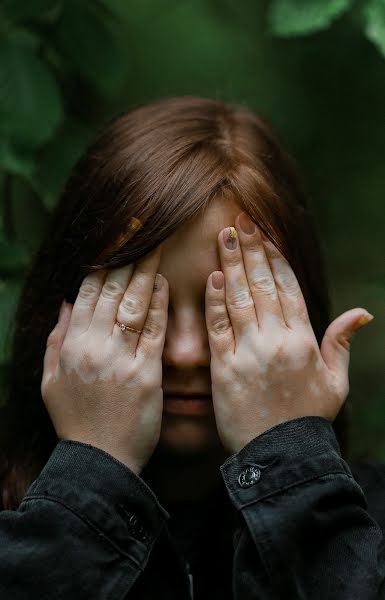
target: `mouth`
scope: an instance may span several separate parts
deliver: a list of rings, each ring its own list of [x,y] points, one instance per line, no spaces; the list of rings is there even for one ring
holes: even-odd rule
[[[174,392],[176,393],[168,393],[164,394],[164,398],[167,399],[171,398],[183,400],[203,400],[209,401],[213,400],[211,394],[197,393],[188,393],[190,394]]]
[[[188,395],[186,394],[168,394],[164,396],[163,406],[164,412],[168,413],[177,414],[201,415],[210,414],[213,412],[213,404],[211,395],[201,394]]]

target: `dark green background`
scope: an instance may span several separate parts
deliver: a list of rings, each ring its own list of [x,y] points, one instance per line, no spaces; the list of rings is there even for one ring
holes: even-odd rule
[[[4,333],[11,319],[26,265],[41,236],[70,168],[101,125],[112,117],[137,104],[163,96],[191,94],[218,98],[251,106],[271,123],[301,167],[310,193],[310,203],[316,215],[331,284],[334,318],[352,307],[364,307],[376,317],[372,323],[357,334],[352,344],[350,371],[350,397],[353,409],[352,444],[354,453],[385,459],[385,243],[384,239],[385,209],[385,0],[195,0],[188,1],[134,0],[86,1],[30,0],[27,4],[4,0],[0,9],[0,368],[5,372],[9,345]]]

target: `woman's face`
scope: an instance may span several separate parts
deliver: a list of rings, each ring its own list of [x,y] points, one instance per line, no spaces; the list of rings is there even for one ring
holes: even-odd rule
[[[242,210],[236,202],[219,198],[211,201],[205,213],[179,229],[163,242],[163,248],[158,270],[169,282],[169,304],[168,321],[163,356],[163,386],[164,396],[169,391],[183,391],[187,392],[199,390],[211,395],[210,360],[210,350],[205,318],[205,291],[208,277],[214,270],[221,270],[217,239],[219,231],[228,226],[234,226],[235,218]],[[162,425],[159,446],[167,452],[182,454],[206,453],[208,449],[220,446],[220,441],[217,434],[214,411],[206,415],[192,415],[163,413]]]

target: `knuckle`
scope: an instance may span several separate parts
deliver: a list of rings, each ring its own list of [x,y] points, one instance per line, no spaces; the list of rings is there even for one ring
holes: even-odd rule
[[[311,364],[317,363],[319,355],[319,349],[315,342],[311,339],[300,337],[295,342],[290,345],[288,352],[298,365],[305,367]]]
[[[249,308],[255,305],[252,297],[248,289],[239,288],[229,297],[228,302],[229,306],[238,309],[242,309]]]
[[[127,314],[127,312],[130,316],[134,315],[138,315],[142,313],[143,309],[143,304],[141,300],[135,295],[126,293],[123,297],[120,306],[120,310]]]
[[[89,279],[84,281],[81,285],[79,289],[78,295],[81,299],[85,299],[86,300],[90,298],[93,298],[99,295],[99,290],[97,286],[91,281]]]
[[[211,320],[210,327],[210,333],[214,334],[215,335],[222,335],[228,331],[229,331],[231,325],[229,320],[226,317],[220,316],[216,317],[215,317]]]
[[[114,299],[118,296],[124,293],[124,290],[121,284],[117,281],[111,279],[106,281],[103,286],[101,294],[104,298],[108,298],[108,299],[112,298]]]
[[[288,272],[278,272],[275,278],[276,282],[281,289],[285,290],[285,292],[291,295],[296,296],[299,291],[299,286],[296,277],[292,273]]]
[[[99,366],[98,361],[95,355],[91,349],[87,348],[83,350],[81,357],[79,361],[79,370],[83,376],[96,375],[99,371]]]
[[[151,392],[156,386],[153,375],[147,374],[145,374],[141,379],[140,388],[145,392]]]
[[[272,277],[268,275],[261,275],[253,277],[250,283],[251,287],[258,292],[271,293],[274,291],[275,285],[274,281]]]
[[[58,337],[59,335],[57,330],[56,327],[49,333],[46,344],[48,346],[55,346],[58,341]]]
[[[64,342],[60,350],[59,359],[60,357],[60,364],[64,366],[67,366],[71,364],[71,362],[74,358],[74,350],[72,346],[65,341]]]

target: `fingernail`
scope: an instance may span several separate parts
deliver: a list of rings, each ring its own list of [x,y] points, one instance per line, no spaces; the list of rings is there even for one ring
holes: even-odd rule
[[[222,273],[223,272],[214,272],[212,276],[212,284],[214,288],[214,289],[219,290],[223,288],[224,282],[224,277]]]
[[[355,323],[356,328],[359,328],[365,325],[371,321],[373,320],[374,316],[369,313],[367,313],[360,316]]]
[[[254,223],[245,212],[242,212],[239,219],[239,223],[241,228],[244,233],[249,234],[249,235],[254,233],[256,229],[256,227]]]
[[[233,227],[229,227],[223,230],[223,238],[225,246],[227,249],[234,250],[237,248],[237,232],[235,228]]]

